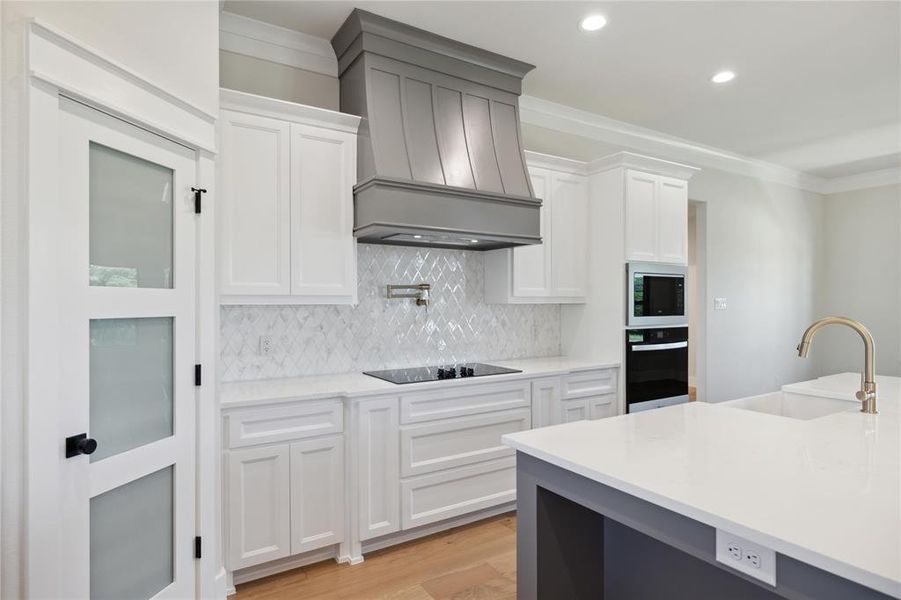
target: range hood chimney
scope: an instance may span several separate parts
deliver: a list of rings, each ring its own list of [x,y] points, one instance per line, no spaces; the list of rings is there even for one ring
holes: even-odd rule
[[[521,146],[518,100],[523,76],[535,67],[363,11],[356,8],[331,40],[339,62],[341,111],[362,116],[358,137],[358,170],[354,196],[354,234],[360,242],[485,250],[540,243],[540,200],[534,197]]]

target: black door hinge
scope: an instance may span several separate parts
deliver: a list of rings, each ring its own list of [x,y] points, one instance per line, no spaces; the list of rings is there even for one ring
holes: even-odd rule
[[[207,189],[191,187],[191,191],[194,192],[194,211],[196,215],[201,213],[201,195],[207,192]]]
[[[195,386],[201,386],[202,376],[202,366],[199,364],[195,364],[194,369],[194,382]]]
[[[202,540],[201,536],[196,536],[194,540],[194,556],[196,560],[202,558]]]

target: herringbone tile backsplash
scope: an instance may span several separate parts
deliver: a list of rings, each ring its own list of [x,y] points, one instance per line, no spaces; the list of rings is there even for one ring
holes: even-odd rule
[[[555,355],[560,353],[560,308],[556,305],[486,305],[483,295],[483,256],[482,252],[359,244],[358,249],[358,306],[223,306],[221,310],[220,339],[221,347],[220,374],[222,382],[315,375],[397,367]],[[431,303],[428,309],[416,306],[413,300],[386,299],[386,284],[413,284],[423,282],[432,283]],[[272,335],[273,351],[264,357],[258,349],[261,335]]]

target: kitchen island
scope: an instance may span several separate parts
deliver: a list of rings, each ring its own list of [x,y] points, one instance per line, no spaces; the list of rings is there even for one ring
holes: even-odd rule
[[[669,598],[814,598],[819,599],[901,598],[901,422],[899,378],[879,377],[879,415],[861,414],[853,397],[860,375],[848,373],[784,387],[784,405],[801,398],[832,403],[829,414],[791,418],[775,402],[691,403],[593,422],[583,421],[506,435],[503,441],[517,450],[518,598]]]

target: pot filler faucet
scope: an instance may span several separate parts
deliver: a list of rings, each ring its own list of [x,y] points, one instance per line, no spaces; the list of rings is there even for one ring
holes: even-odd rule
[[[861,388],[856,394],[856,398],[862,402],[861,412],[869,414],[877,414],[876,402],[877,398],[875,376],[875,346],[873,338],[870,332],[862,323],[849,318],[832,316],[821,319],[809,326],[802,336],[801,341],[797,348],[799,357],[806,358],[814,335],[821,329],[826,326],[835,324],[844,325],[856,331],[862,337],[865,352],[864,359],[864,369],[861,375]]]

